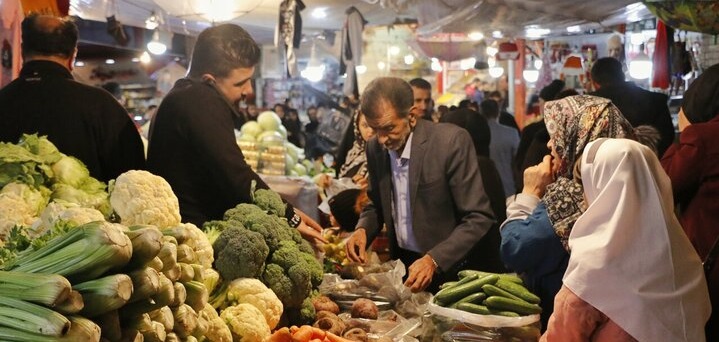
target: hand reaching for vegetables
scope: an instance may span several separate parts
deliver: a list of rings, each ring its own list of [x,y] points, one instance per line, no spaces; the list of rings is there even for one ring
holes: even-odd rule
[[[404,285],[410,288],[413,293],[420,292],[430,285],[432,279],[437,267],[434,261],[430,255],[427,254],[414,262],[408,269],[408,277]]]
[[[327,243],[327,240],[323,237],[322,232],[322,227],[314,220],[306,214],[300,210],[295,208],[295,212],[300,216],[301,222],[297,229],[303,237],[306,240],[316,245],[320,243]]]
[[[366,232],[364,228],[357,228],[353,234],[349,238],[345,243],[346,255],[351,261],[364,263],[366,260],[366,249],[367,241]]]

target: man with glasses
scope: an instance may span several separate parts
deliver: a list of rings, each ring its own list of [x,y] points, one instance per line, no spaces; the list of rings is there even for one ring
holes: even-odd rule
[[[415,292],[427,289],[431,291],[444,281],[456,275],[456,271],[462,268],[475,268],[494,271],[494,265],[487,265],[485,253],[492,253],[498,261],[498,245],[485,248],[476,248],[495,222],[493,213],[484,190],[472,141],[468,133],[463,129],[453,125],[432,123],[418,118],[411,86],[399,78],[386,77],[376,79],[369,84],[361,97],[361,110],[366,116],[368,124],[377,134],[367,144],[367,159],[370,177],[369,196],[372,202],[364,208],[355,232],[346,243],[347,254],[351,260],[366,262],[366,248],[386,223],[388,230],[391,257],[401,259],[409,268],[405,285]]]

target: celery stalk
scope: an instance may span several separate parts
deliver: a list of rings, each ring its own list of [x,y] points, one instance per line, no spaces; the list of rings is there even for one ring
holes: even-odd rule
[[[22,272],[4,271],[0,271],[0,296],[24,300],[52,307],[64,301],[68,296],[71,290],[70,282],[65,278],[56,274],[34,274]]]
[[[44,335],[59,336],[67,332],[70,327],[70,321],[61,314],[42,306],[14,298],[0,297],[0,326],[12,328],[22,331]]]
[[[66,300],[60,303],[52,309],[54,309],[63,314],[75,314],[80,312],[84,307],[84,302],[81,294],[77,291],[71,291]]]
[[[153,268],[146,267],[129,273],[129,277],[132,279],[133,289],[134,289],[128,302],[134,302],[139,300],[148,298],[156,294],[160,286],[160,274]]]
[[[162,234],[155,226],[137,226],[135,227],[130,227],[130,231],[126,231],[125,234],[130,238],[133,247],[133,251],[131,259],[129,263],[130,267],[137,268],[145,265],[158,255],[162,246]]]
[[[84,317],[93,317],[119,308],[126,304],[133,292],[133,283],[129,276],[122,274],[116,274],[78,284],[72,287],[82,294],[85,305],[81,312]]]
[[[101,333],[102,337],[110,341],[118,341],[122,338],[122,334],[120,320],[119,315],[117,310],[107,312],[92,319],[98,324],[101,329]]]
[[[209,296],[205,286],[202,282],[195,281],[191,281],[183,283],[187,293],[185,304],[191,306],[194,310],[198,312],[203,309],[208,302]]]

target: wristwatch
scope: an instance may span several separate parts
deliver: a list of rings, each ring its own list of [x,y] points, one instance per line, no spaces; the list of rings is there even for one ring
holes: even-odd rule
[[[300,216],[299,216],[296,212],[288,222],[289,226],[293,228],[297,228],[300,224],[302,221]]]

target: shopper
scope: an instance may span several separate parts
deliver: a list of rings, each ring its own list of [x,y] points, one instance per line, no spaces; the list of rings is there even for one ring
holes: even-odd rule
[[[32,14],[22,21],[22,51],[24,63],[19,77],[0,90],[0,141],[17,143],[22,135],[36,133],[47,136],[61,152],[79,159],[87,166],[91,176],[105,182],[115,178],[123,172],[134,169],[144,169],[145,163],[143,145],[138,131],[126,111],[114,97],[104,90],[75,81],[71,73],[77,51],[78,29],[71,20],[51,16]]]
[[[504,125],[500,124],[498,120],[499,116],[499,107],[496,101],[489,99],[480,102],[480,112],[486,119],[490,129],[492,138],[490,144],[490,157],[494,162],[501,177],[505,195],[514,195],[517,191],[514,179],[513,165],[520,139],[519,135],[516,130]]]
[[[581,158],[581,176],[587,209],[575,223],[568,241],[571,254],[561,289],[555,299],[555,309],[542,341],[603,341],[612,342],[635,341],[676,341],[705,342],[704,327],[711,310],[701,262],[674,215],[671,184],[653,151],[640,143],[624,139],[600,139],[587,145]]]
[[[591,71],[592,82],[597,90],[591,94],[609,99],[619,108],[622,113],[633,126],[648,125],[657,129],[661,135],[661,139],[657,147],[660,158],[673,141],[675,132],[668,106],[668,96],[642,89],[632,82],[626,82],[621,62],[613,57],[604,57],[594,62]]]
[[[496,101],[500,109],[499,122],[500,124],[514,128],[519,134],[519,128],[513,115],[506,111],[506,107],[502,93],[496,90],[488,93],[488,98]]]
[[[426,80],[422,78],[414,78],[408,82],[413,89],[414,105],[417,118],[421,118],[426,120],[433,121],[431,116],[434,109],[433,102],[431,95],[431,84]]]
[[[554,298],[561,286],[561,280],[566,268],[569,257],[566,242],[575,220],[584,212],[582,186],[574,180],[574,167],[587,143],[602,137],[622,138],[633,137],[632,127],[609,100],[598,97],[579,95],[545,103],[544,119],[551,138],[549,145],[551,156],[545,156],[542,163],[528,168],[524,172],[524,186],[521,193],[509,198],[507,208],[507,219],[500,228],[502,240],[500,250],[503,261],[510,269],[522,274],[529,289],[540,297],[542,309],[541,319],[544,328],[553,310]]]
[[[269,188],[266,184],[247,164],[241,151],[236,143],[232,121],[241,99],[252,93],[251,79],[260,57],[260,48],[245,30],[234,24],[223,24],[206,29],[198,36],[187,77],[179,80],[160,105],[151,128],[152,133],[148,153],[148,170],[165,178],[170,184],[178,197],[183,221],[200,225],[209,220],[222,219],[224,212],[238,204],[251,202],[253,183],[258,188]],[[292,226],[296,226],[305,238],[321,238],[321,228],[318,224],[291,205],[287,205],[286,217]]]
[[[679,115],[679,128],[680,132],[679,143],[671,146],[660,161],[672,182],[674,196],[679,208],[679,218],[683,228],[701,258],[705,261],[719,238],[719,203],[717,196],[719,189],[719,110],[719,64],[707,69],[693,82],[685,93]],[[719,341],[719,265],[709,263],[705,266],[710,270],[707,275],[713,311],[707,327],[707,341]]]
[[[471,139],[466,131],[452,125],[432,123],[418,118],[411,86],[400,78],[382,77],[374,80],[366,87],[362,96],[361,110],[367,117],[368,124],[378,135],[367,144],[367,160],[370,177],[369,195],[371,202],[362,212],[357,228],[346,244],[347,254],[351,260],[362,262],[367,261],[365,249],[381,230],[383,224],[387,225],[391,257],[401,259],[409,269],[406,284],[412,291],[433,290],[446,278],[456,276],[457,269],[474,267],[473,263],[479,261],[470,253],[491,228],[495,221],[483,185]]]

